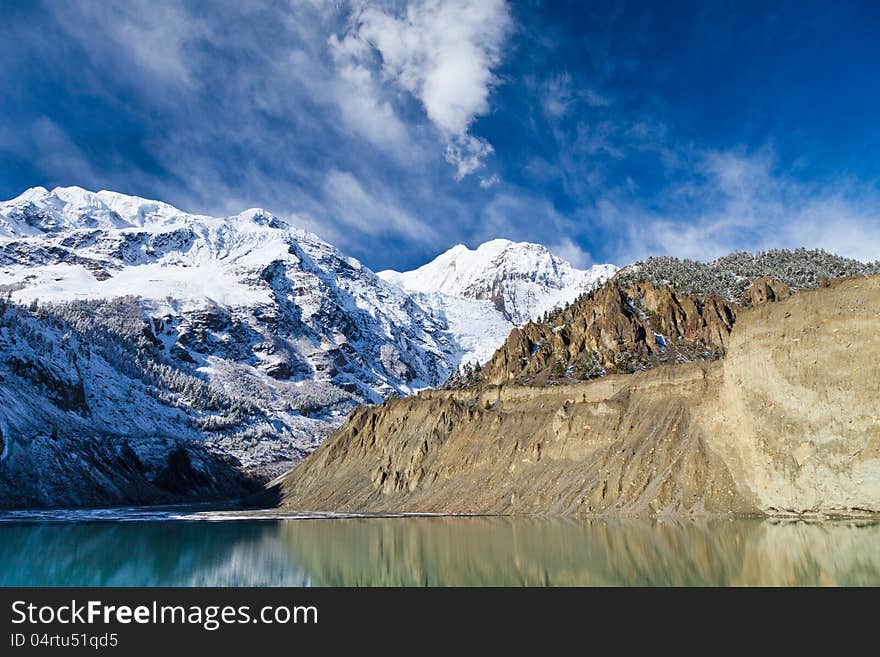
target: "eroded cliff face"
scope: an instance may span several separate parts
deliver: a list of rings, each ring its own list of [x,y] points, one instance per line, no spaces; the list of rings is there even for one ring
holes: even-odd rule
[[[299,509],[340,511],[600,515],[751,513],[880,513],[880,385],[877,374],[880,357],[880,276],[837,281],[827,287],[785,298],[783,291],[772,291],[778,302],[737,309],[736,322],[724,341],[725,359],[664,366],[631,375],[617,374],[580,384],[551,386],[487,385],[476,389],[433,391],[356,410],[345,425],[279,483],[283,506]],[[723,310],[717,323],[696,323],[700,331],[721,329]]]
[[[757,306],[749,311],[747,321],[737,322],[724,360],[722,382],[715,401],[699,405],[701,426],[712,439],[713,448],[729,466],[735,478],[756,494],[759,509],[768,512],[804,512],[863,511],[880,512],[880,306],[880,276],[832,282],[830,287],[794,295],[781,302]]]

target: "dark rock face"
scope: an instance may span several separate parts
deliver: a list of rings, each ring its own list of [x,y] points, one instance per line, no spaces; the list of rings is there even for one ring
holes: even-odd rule
[[[767,302],[777,301],[791,296],[791,292],[789,286],[782,282],[778,282],[768,277],[761,277],[754,280],[748,293],[748,297],[752,305]],[[820,281],[820,287],[827,287],[827,285],[822,285]]]
[[[11,357],[5,360],[12,372],[42,390],[46,398],[62,410],[75,412],[82,416],[87,416],[89,411],[83,382],[81,378],[70,379],[64,377],[42,363],[16,357]]]
[[[154,482],[158,488],[176,494],[182,495],[210,484],[210,478],[204,474],[194,469],[189,453],[182,445],[178,445],[168,453],[167,466],[159,475]]]

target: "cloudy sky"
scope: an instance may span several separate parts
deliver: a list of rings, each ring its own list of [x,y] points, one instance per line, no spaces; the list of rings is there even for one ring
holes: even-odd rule
[[[261,206],[310,229],[375,269],[415,267],[458,242],[474,245],[495,237],[541,242],[576,264],[629,261],[653,253],[708,259],[729,251],[807,245],[871,261],[880,257],[880,9],[876,2],[557,2],[481,0],[207,2],[3,0],[0,44],[0,198],[11,198],[30,186],[76,185],[162,199],[188,211],[222,215]]]

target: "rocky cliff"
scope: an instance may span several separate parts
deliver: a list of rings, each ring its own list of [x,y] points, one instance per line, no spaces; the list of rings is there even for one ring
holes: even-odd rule
[[[736,306],[712,294],[704,298],[679,293],[667,286],[656,286],[648,282],[639,282],[624,288],[613,281],[595,291],[585,295],[563,310],[555,313],[542,323],[531,322],[520,329],[514,330],[485,366],[482,376],[487,383],[500,384],[510,381],[529,384],[592,379],[610,372],[629,373],[667,363],[682,363],[697,360],[712,360],[721,356],[736,317]],[[765,286],[780,286],[768,280]]]
[[[880,388],[875,371],[880,352],[880,276],[842,280],[786,298],[784,290],[768,286],[777,302],[736,309],[735,323],[725,322],[727,305],[720,301],[685,311],[685,338],[697,337],[724,347],[724,358],[668,365],[630,374],[611,374],[589,382],[557,385],[488,385],[462,390],[434,391],[355,410],[345,425],[279,483],[283,506],[299,509],[345,511],[595,515],[740,513],[745,514],[880,514]],[[663,307],[676,308],[668,292],[652,286],[642,290],[646,305],[655,294]],[[614,338],[639,344],[636,323],[629,321]],[[601,337],[592,336],[586,320],[583,340],[601,354]],[[608,285],[600,294],[614,296],[620,288]],[[487,367],[490,382],[504,368]],[[659,313],[660,324],[682,317]],[[769,296],[759,283],[754,294]]]

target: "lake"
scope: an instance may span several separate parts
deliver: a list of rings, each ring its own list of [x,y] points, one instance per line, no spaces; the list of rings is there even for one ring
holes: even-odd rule
[[[0,512],[0,586],[638,586],[817,585],[880,586],[880,523],[865,521],[804,522],[750,519],[690,521],[536,519],[485,517],[354,517],[314,514],[289,517],[270,512],[214,512],[191,508],[119,509],[96,511]]]

